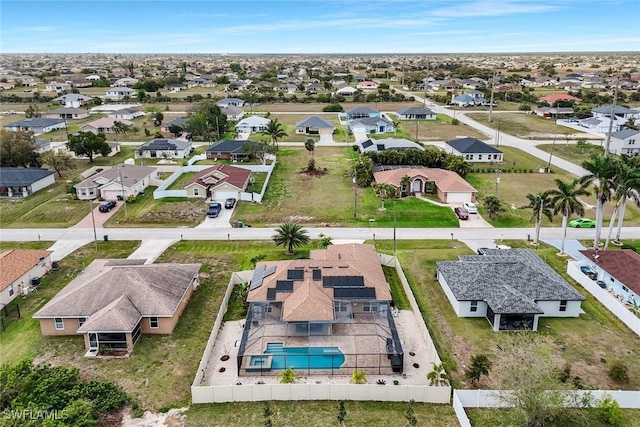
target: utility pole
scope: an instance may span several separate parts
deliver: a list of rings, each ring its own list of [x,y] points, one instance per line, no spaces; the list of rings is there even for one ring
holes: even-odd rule
[[[551,148],[548,164],[546,173],[550,173],[550,169],[553,153],[553,152],[555,149],[555,144],[556,140],[554,137],[552,145],[552,150]]]
[[[499,169],[496,170],[497,173],[495,189],[495,195],[497,198],[498,194],[498,188],[500,181],[500,176],[501,170]]]
[[[354,184],[354,219],[357,219],[357,169],[354,169],[353,186]]]
[[[495,78],[496,76],[495,67],[494,69],[494,73],[493,73],[491,89],[490,100],[489,110],[488,117],[488,122],[492,122],[492,114],[494,99]]]
[[[95,221],[93,206],[92,205],[91,200],[89,200],[90,213],[91,215],[92,220],[94,237],[94,241],[96,253],[98,252],[98,248],[97,237]]]
[[[539,237],[541,225],[543,208],[544,204],[544,200],[542,196],[539,194],[535,195],[540,199],[540,204],[538,216],[538,225],[536,229],[536,236],[535,243],[537,249],[539,246]]]
[[[393,251],[395,254],[396,248],[396,201],[394,201],[393,204]]]
[[[613,123],[615,116],[615,111],[617,100],[618,93],[619,77],[616,81],[616,85],[614,89],[614,95],[613,102],[609,119],[610,119],[606,141],[604,151],[604,156],[608,158],[610,148],[610,144],[611,136],[613,128]]]
[[[124,164],[120,167],[121,166],[116,166],[118,169],[118,173],[121,186],[122,196],[125,213],[125,217],[127,221],[128,220],[128,216],[127,207],[126,202],[127,204],[126,196],[124,188],[124,186],[122,178],[122,169],[120,168],[124,168]]]
[[[417,143],[418,141],[418,133],[419,125],[419,121],[416,117],[416,122],[415,139]]]
[[[496,146],[499,146],[500,138],[500,131],[501,117],[498,117],[498,123],[496,137]]]

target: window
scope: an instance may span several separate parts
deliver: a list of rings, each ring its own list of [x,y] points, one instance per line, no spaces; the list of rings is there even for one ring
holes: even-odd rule
[[[13,284],[12,286],[11,284],[8,288],[9,296],[13,296],[14,292]]]
[[[78,320],[78,327],[80,327],[86,322],[87,318],[88,317],[79,317]]]
[[[482,154],[479,154],[478,156],[478,160],[482,160],[483,156],[482,158]]]
[[[560,302],[559,311],[564,312],[566,311],[567,307],[567,300],[561,300]]]
[[[627,287],[623,285],[622,287],[623,291],[628,292],[629,291]]]
[[[470,312],[477,312],[478,306],[478,301],[476,300],[474,300],[470,302]]]
[[[199,194],[199,190],[198,188],[194,188],[194,193],[193,191],[194,196],[198,196]]]
[[[366,312],[377,312],[379,309],[379,304],[377,303],[365,303],[363,306],[363,311]]]
[[[337,312],[347,312],[347,308],[348,304],[347,302],[337,301],[334,304],[334,310]]]
[[[62,318],[54,318],[55,329],[58,330],[64,330],[64,322]]]
[[[149,320],[149,324],[152,329],[160,327],[159,326],[158,317],[150,317]]]

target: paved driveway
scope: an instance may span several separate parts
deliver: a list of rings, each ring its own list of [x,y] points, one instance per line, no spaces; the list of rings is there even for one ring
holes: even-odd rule
[[[116,201],[117,205],[109,212],[101,212],[98,210],[100,202],[90,202],[93,207],[93,218],[91,213],[89,213],[81,220],[70,228],[93,228],[93,220],[95,218],[95,228],[102,228],[104,223],[123,206],[124,202],[122,201]],[[87,205],[87,211],[89,211],[89,207]]]
[[[206,201],[207,205],[212,202],[217,202],[222,205],[222,209],[219,214],[218,217],[214,218],[205,217],[204,221],[194,228],[199,229],[203,229],[226,228],[233,228],[230,222],[234,209],[228,209],[224,208],[225,200],[215,200],[213,201]]]

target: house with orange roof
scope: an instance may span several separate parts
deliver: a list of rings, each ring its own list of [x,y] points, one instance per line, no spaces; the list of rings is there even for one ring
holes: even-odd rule
[[[12,301],[18,296],[27,294],[40,283],[40,279],[51,270],[52,261],[51,258],[52,251],[44,250],[16,249],[13,249],[0,252],[0,307],[4,307]]]
[[[308,259],[261,262],[257,264],[249,284],[247,300],[249,307],[242,338],[238,351],[238,375],[275,375],[283,369],[294,367],[297,372],[334,375],[350,375],[355,368],[374,374],[402,373],[404,353],[394,320],[395,310],[390,290],[374,246],[361,244],[330,245],[327,249],[311,251]]]
[[[241,199],[240,195],[247,187],[251,179],[251,171],[245,168],[221,164],[199,171],[191,182],[185,186],[187,193],[187,197],[202,198],[210,198],[213,200],[223,200],[230,198]]]
[[[395,188],[399,196],[402,193],[425,194],[435,194],[443,203],[453,203],[474,202],[476,198],[477,190],[468,183],[455,172],[443,169],[435,168],[428,168],[421,166],[377,166],[374,174],[374,178],[377,183],[389,184]],[[404,185],[403,180],[405,176],[409,177],[408,183]]]
[[[552,105],[559,101],[570,101],[576,103],[580,103],[581,99],[577,97],[571,95],[565,94],[548,94],[550,95],[543,96],[539,98],[539,102],[546,102]]]

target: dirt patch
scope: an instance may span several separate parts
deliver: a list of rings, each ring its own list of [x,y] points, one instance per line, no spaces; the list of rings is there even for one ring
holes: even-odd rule
[[[313,169],[315,170],[305,170],[298,172],[298,174],[307,175],[307,176],[316,177],[321,177],[329,173],[325,170],[317,169]]]
[[[122,417],[121,426],[126,427],[181,427],[185,425],[186,417],[184,413],[188,408],[183,408],[171,409],[166,413],[157,413],[146,411],[141,418],[133,418],[130,412],[126,412]]]

